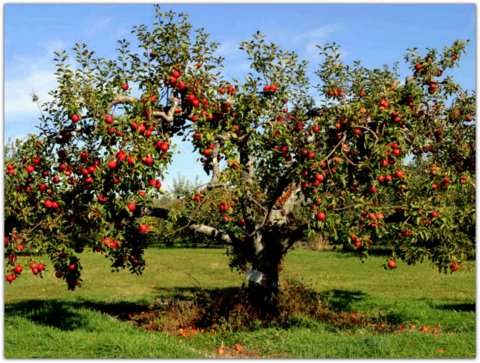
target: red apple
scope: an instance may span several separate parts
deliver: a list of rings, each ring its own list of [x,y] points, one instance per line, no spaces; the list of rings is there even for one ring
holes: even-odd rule
[[[453,271],[458,271],[460,267],[459,266],[456,262],[452,262],[449,267],[451,267],[449,268]]]
[[[113,169],[112,170],[117,168],[117,164],[118,165],[116,160],[113,160],[109,161],[107,165],[109,169]]]
[[[148,157],[144,157],[143,160],[144,164],[148,165],[152,165],[154,161],[154,159],[150,156],[146,156]]]
[[[228,205],[227,207],[226,203],[223,202],[219,204],[219,210],[223,212],[227,211],[228,209]]]
[[[116,157],[122,162],[125,161],[126,157],[126,153],[122,150],[121,150],[116,153]]]
[[[393,269],[394,269],[398,266],[397,265],[395,260],[389,260],[387,264],[388,266],[388,268]]]
[[[105,122],[108,124],[112,124],[114,120],[113,116],[111,115],[107,115],[105,118]]]
[[[132,202],[131,202],[127,204],[128,209],[132,212],[135,211],[136,207],[136,204]]]

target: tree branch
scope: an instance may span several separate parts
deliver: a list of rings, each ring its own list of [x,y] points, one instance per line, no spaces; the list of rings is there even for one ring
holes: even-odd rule
[[[379,139],[375,132],[371,129],[369,127],[357,125],[354,125],[353,128],[357,128],[366,130],[370,132],[376,139],[378,141]]]
[[[168,112],[157,110],[152,111],[152,114],[154,117],[161,118],[168,122],[172,122],[174,120],[174,116],[175,112],[181,101],[175,96],[170,97],[171,105]],[[133,104],[138,102],[137,98],[130,96],[120,95],[116,95],[113,100],[107,105],[108,113],[112,107],[119,104]]]
[[[170,98],[171,104],[171,105],[168,111],[168,112],[161,111],[157,110],[153,111],[152,114],[155,117],[162,118],[166,121],[169,122],[173,122],[175,112],[181,101],[177,98],[173,96]]]
[[[136,97],[121,95],[116,95],[113,99],[108,105],[107,108],[108,112],[110,111],[112,107],[119,104],[123,104],[127,103],[128,104],[132,104],[138,102],[138,99],[134,98]]]
[[[220,150],[220,144],[217,140],[216,142],[215,140],[214,147],[212,154],[212,168],[213,166],[212,173],[212,177],[209,183],[208,184],[207,189],[210,189],[216,186],[218,182],[219,166],[218,157]]]
[[[186,217],[181,217],[181,223],[185,222],[185,228],[186,228],[194,232],[203,234],[211,238],[216,239],[220,241],[230,245],[234,243],[238,243],[242,241],[237,238],[231,236],[225,232],[216,228],[207,225],[194,223]],[[153,217],[157,217],[163,219],[168,219],[170,211],[165,208],[156,207],[151,209],[148,215]]]
[[[240,200],[241,204],[242,212],[245,218],[245,224],[246,228],[249,233],[253,232],[256,228],[255,222],[251,212],[253,211],[250,205],[251,200],[254,200],[252,193],[254,185],[254,165],[253,157],[247,147],[246,148],[247,143],[245,143],[245,148],[240,147],[240,161],[245,167],[243,174],[245,185],[245,192],[242,196]]]
[[[296,242],[304,236],[305,232],[308,228],[307,225],[302,225],[294,230],[287,239],[285,244],[282,243],[282,244],[284,248],[281,254],[285,254],[294,244]]]
[[[225,243],[231,245],[233,242],[230,236],[226,233],[220,230],[210,226],[206,225],[197,224],[193,224],[188,226],[188,230],[189,229],[197,233],[200,233]]]

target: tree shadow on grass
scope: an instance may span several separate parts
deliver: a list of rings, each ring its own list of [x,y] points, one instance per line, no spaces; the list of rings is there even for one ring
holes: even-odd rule
[[[186,301],[192,301],[196,299],[199,295],[199,294],[212,296],[221,294],[224,295],[229,295],[233,294],[241,288],[236,286],[231,286],[231,287],[208,289],[197,287],[177,287],[169,288],[155,287],[154,290],[158,297],[157,299],[164,299]]]
[[[326,290],[320,293],[319,296],[327,305],[331,309],[334,311],[349,311],[353,309],[353,304],[362,300],[367,297],[367,294],[361,291],[354,291],[333,289],[331,290]]]
[[[71,331],[84,327],[85,319],[76,310],[71,304],[56,300],[28,300],[22,302],[5,305],[5,316],[12,317],[20,317],[25,318],[35,323],[53,327],[66,331]]]
[[[81,310],[86,309],[110,316],[122,321],[137,321],[143,316],[147,319],[151,315],[161,316],[169,313],[173,316],[196,313],[193,309],[218,317],[220,322],[223,318],[220,314],[224,314],[227,322],[229,317],[239,319],[239,311],[247,313],[244,318],[249,319],[248,308],[244,303],[244,290],[240,287],[233,286],[219,289],[204,289],[197,287],[156,288],[157,297],[154,301],[144,302],[112,302],[89,300],[68,301],[56,300],[31,300],[5,305],[5,316],[12,317],[16,316],[25,318],[37,324],[54,327],[66,331],[70,331],[78,329],[95,329],[95,320],[91,320]],[[336,289],[317,292],[300,284],[292,284],[283,299],[285,311],[291,311],[291,316],[297,315],[301,316],[305,315],[306,321],[311,318],[324,320],[327,324],[356,326],[350,320],[350,313],[355,311],[356,304],[369,296],[365,292],[359,291],[340,290]],[[405,323],[406,317],[391,311],[384,312],[379,308],[376,315],[368,318],[370,323],[383,322],[394,325]],[[457,310],[461,309],[462,305],[456,305],[452,308]],[[474,303],[464,309],[475,309]]]
[[[435,308],[445,310],[450,310],[460,312],[475,312],[476,310],[476,304],[474,303],[454,303],[452,304],[443,304],[435,306]]]
[[[28,300],[20,302],[5,305],[5,316],[12,317],[20,317],[25,318],[37,324],[54,327],[64,331],[71,331],[88,327],[88,322],[85,316],[78,310],[86,308],[93,311],[97,311],[105,315],[109,315],[117,318],[121,320],[129,320],[129,314],[136,314],[149,308],[147,304],[126,302],[115,302],[117,303],[82,300],[74,302],[69,302],[58,300]]]

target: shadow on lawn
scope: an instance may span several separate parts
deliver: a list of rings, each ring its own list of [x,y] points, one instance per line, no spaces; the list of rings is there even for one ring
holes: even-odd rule
[[[239,287],[230,287],[210,289],[205,289],[198,287],[177,287],[169,288],[155,287],[154,290],[159,299],[173,299],[183,301],[193,301],[201,293],[210,295],[210,296],[218,294],[226,295],[230,295],[234,293],[239,290]]]
[[[353,304],[363,299],[368,295],[363,292],[359,291],[353,291],[333,289],[331,290],[327,290],[322,292],[319,296],[322,300],[326,302],[328,307],[335,311],[349,311],[353,308]]]
[[[230,287],[219,289],[203,289],[196,287],[178,287],[174,288],[156,288],[157,298],[152,302],[106,302],[90,300],[69,301],[55,300],[31,300],[5,305],[5,316],[12,317],[16,316],[26,318],[37,324],[54,327],[66,331],[70,331],[78,329],[94,329],[94,323],[82,309],[88,309],[125,321],[148,319],[152,316],[168,318],[169,314],[179,320],[186,318],[188,314],[195,314],[202,311],[215,318],[223,318],[218,314],[224,314],[227,322],[230,316],[238,320],[240,311],[247,312],[249,308],[243,303],[245,296],[241,287]],[[309,316],[314,319],[320,319],[333,326],[355,326],[359,324],[371,325],[379,323],[391,325],[403,324],[406,317],[389,312],[374,316],[369,316],[355,312],[357,303],[369,296],[363,292],[333,289],[319,292],[306,288],[302,285],[293,283],[287,290],[281,300],[284,316]],[[475,311],[475,304],[453,304],[440,306],[438,308],[468,311]],[[201,298],[194,303],[196,297]],[[244,318],[249,318],[248,313]]]
[[[437,309],[448,310],[450,310],[460,312],[475,312],[476,310],[476,304],[474,303],[454,303],[452,304],[444,304],[436,306]]]
[[[22,302],[5,305],[5,316],[12,317],[17,316],[29,319],[33,322],[38,324],[55,327],[62,330],[69,331],[84,327],[85,320],[72,304],[56,300],[28,300]]]
[[[122,320],[129,320],[128,314],[136,314],[149,308],[146,304],[123,302],[114,303],[90,301],[86,300],[75,302],[67,302],[59,300],[29,300],[21,302],[5,305],[5,316],[13,317],[17,316],[26,318],[35,323],[60,329],[66,331],[71,331],[86,327],[88,322],[84,315],[81,313],[80,309],[84,308],[100,312],[106,315],[110,315]]]

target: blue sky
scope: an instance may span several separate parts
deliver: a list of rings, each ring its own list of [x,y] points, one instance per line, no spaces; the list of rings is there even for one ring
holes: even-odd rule
[[[266,34],[269,40],[280,44],[285,48],[297,51],[304,58],[309,60],[312,72],[318,63],[314,45],[335,42],[342,47],[345,63],[359,59],[367,67],[377,67],[397,61],[401,62],[400,72],[407,72],[402,63],[406,48],[442,48],[457,39],[470,39],[471,43],[459,69],[455,73],[455,78],[464,88],[475,89],[476,9],[474,4],[235,4],[168,4],[161,8],[188,13],[195,28],[204,27],[212,39],[222,44],[219,51],[226,59],[227,75],[241,76],[249,68],[245,58],[238,48],[239,42],[250,39],[252,34],[258,30]],[[129,39],[131,27],[142,23],[149,24],[153,21],[152,4],[133,5],[129,4],[10,4],[4,6],[4,131],[5,139],[23,136],[35,130],[39,113],[38,108],[32,103],[30,93],[35,92],[43,100],[48,100],[48,91],[55,86],[52,63],[52,50],[69,49],[77,42],[86,42],[98,55],[108,57],[115,54],[116,40],[123,38]],[[181,174],[190,178],[204,174],[199,166],[191,167],[195,160],[188,145],[179,145],[183,155],[178,157],[170,172],[171,177]]]

